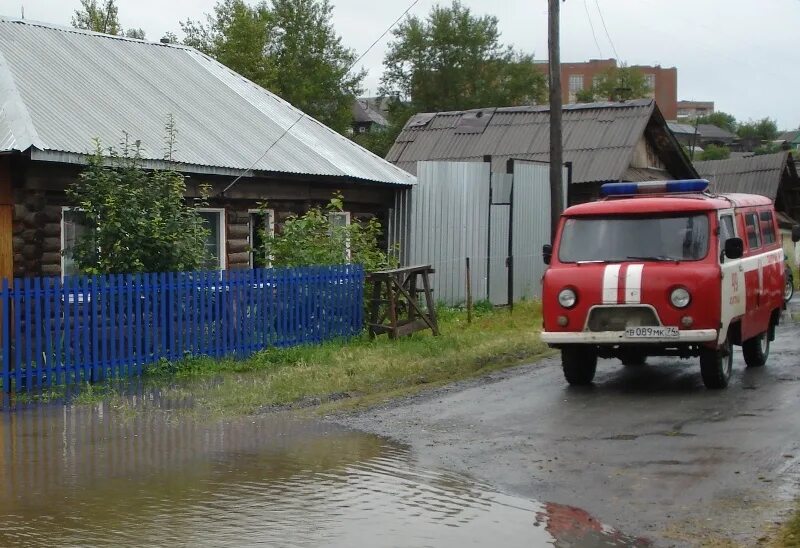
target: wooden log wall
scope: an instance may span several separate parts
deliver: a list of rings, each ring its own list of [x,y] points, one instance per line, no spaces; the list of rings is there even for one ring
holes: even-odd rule
[[[284,223],[293,215],[301,215],[313,206],[326,206],[334,191],[340,190],[344,194],[345,210],[350,212],[352,221],[367,220],[376,216],[385,227],[396,189],[376,186],[347,184],[336,186],[311,181],[295,182],[243,180],[221,199],[218,194],[229,182],[231,178],[209,178],[212,189],[209,207],[225,208],[226,264],[228,269],[250,268],[250,210],[255,210],[265,201],[275,214],[275,230],[279,234]],[[61,275],[61,218],[63,206],[70,205],[63,190],[80,174],[79,166],[64,166],[33,163],[28,165],[25,172],[18,175],[19,182],[14,185],[14,197],[12,239],[14,277]],[[187,198],[196,196],[198,182],[208,182],[202,176],[194,175],[187,180]]]

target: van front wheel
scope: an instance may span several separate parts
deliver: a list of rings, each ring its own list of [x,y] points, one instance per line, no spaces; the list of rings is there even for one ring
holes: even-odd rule
[[[765,365],[769,354],[770,343],[769,330],[757,336],[742,343],[742,350],[747,367],[761,367]]]
[[[733,352],[732,345],[728,339],[719,348],[715,349],[704,348],[701,352],[700,357],[701,374],[705,386],[709,389],[721,389],[727,387],[732,373]]]
[[[597,352],[595,348],[591,346],[577,345],[562,348],[561,352],[562,358],[562,366],[565,378],[570,385],[586,385],[591,384],[596,373],[597,359]]]

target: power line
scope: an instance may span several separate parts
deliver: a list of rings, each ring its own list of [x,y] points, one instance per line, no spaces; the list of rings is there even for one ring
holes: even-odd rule
[[[401,19],[421,0],[414,0],[402,14],[379,36],[351,65],[347,72],[350,72],[355,66],[376,44],[381,41]]]
[[[620,57],[616,49],[609,33],[600,7],[599,0],[595,0],[596,7],[601,19],[602,24],[603,28],[617,60],[619,61]]]
[[[591,30],[593,38],[601,58],[603,57],[603,53],[598,41],[593,23],[588,7],[587,0],[584,0],[584,6]]]
[[[306,116],[305,112],[300,114],[302,115],[294,121],[266,150],[262,155],[258,158],[241,174],[234,179],[219,195],[223,195],[239,181],[243,177],[250,172],[257,163],[266,156],[266,155],[290,130]]]

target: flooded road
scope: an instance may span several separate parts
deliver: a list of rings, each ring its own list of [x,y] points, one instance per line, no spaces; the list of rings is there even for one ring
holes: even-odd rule
[[[102,404],[93,406],[45,406],[0,413],[0,546],[253,546],[541,546],[641,546],[647,542],[629,538],[602,525],[581,510],[506,495],[468,477],[454,473],[420,468],[407,448],[378,437],[335,426],[274,415],[231,422],[205,423],[164,410],[129,414]]]

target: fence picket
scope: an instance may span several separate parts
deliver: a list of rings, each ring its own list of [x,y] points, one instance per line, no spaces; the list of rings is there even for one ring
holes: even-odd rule
[[[11,304],[9,282],[8,278],[2,278],[2,289],[0,293],[0,297],[2,309],[2,317],[0,317],[0,321],[2,321],[2,332],[0,335],[2,338],[2,383],[4,392],[10,392],[10,353],[11,347],[10,340]]]
[[[1,333],[0,380],[4,391],[19,390],[140,375],[145,367],[163,358],[173,360],[189,355],[228,356],[245,357],[265,348],[324,342],[334,337],[355,335],[360,331],[363,314],[363,268],[349,265],[317,267],[149,274],[124,274],[3,280],[0,289],[0,309]]]

